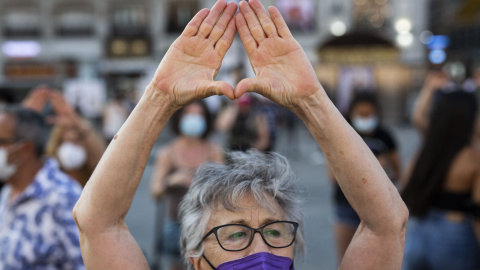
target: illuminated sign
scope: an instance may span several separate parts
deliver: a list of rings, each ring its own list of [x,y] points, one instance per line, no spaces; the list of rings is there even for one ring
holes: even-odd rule
[[[39,43],[35,41],[8,41],[3,43],[2,47],[2,51],[4,55],[10,58],[32,58],[36,57],[40,54],[41,50],[41,47]]]

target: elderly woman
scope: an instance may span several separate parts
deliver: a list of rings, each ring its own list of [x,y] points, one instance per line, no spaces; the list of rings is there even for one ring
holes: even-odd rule
[[[231,99],[240,98],[245,92],[256,92],[293,111],[303,120],[323,150],[342,189],[361,219],[361,223],[342,261],[340,269],[400,269],[403,256],[405,224],[409,214],[406,206],[374,156],[362,140],[348,124],[329,99],[317,79],[314,71],[301,47],[292,36],[284,20],[276,8],[270,7],[267,12],[258,0],[240,2],[240,13],[236,14],[237,3],[219,0],[211,10],[204,9],[197,14],[167,52],[140,102],[112,141],[86,187],[74,210],[74,217],[80,230],[80,240],[84,261],[88,269],[148,269],[147,262],[124,221],[156,139],[173,113],[180,108],[198,99],[213,95],[225,95]],[[255,269],[293,269],[294,250],[303,248],[301,231],[304,225],[296,202],[297,196],[284,159],[277,156],[259,157],[257,152],[254,159],[234,153],[230,166],[213,165],[205,166],[195,178],[190,192],[186,195],[182,210],[182,246],[190,269],[252,269],[251,265],[255,263]],[[242,80],[235,89],[227,83],[214,80],[223,58],[233,41],[237,30],[248,55],[257,77]],[[265,170],[254,169],[262,164],[281,165]],[[264,158],[261,164],[251,164]]]

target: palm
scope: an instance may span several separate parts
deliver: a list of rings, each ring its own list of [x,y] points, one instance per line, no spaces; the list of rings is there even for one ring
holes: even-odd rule
[[[272,7],[269,15],[258,0],[251,0],[249,3],[245,2],[240,3],[241,14],[237,15],[237,28],[256,75],[256,79],[245,79],[237,85],[236,94],[237,98],[247,91],[255,91],[271,99],[278,104],[290,108],[295,107],[301,98],[309,96],[314,93],[319,89],[320,85],[316,77],[315,73],[301,47],[295,40],[291,34],[285,22],[277,9]]]
[[[257,78],[265,82],[269,87],[268,91],[266,94],[277,102],[281,102],[284,106],[289,107],[294,106],[295,101],[294,97],[309,95],[314,90],[318,83],[317,79],[314,73],[302,70],[305,65],[310,66],[308,60],[299,44],[292,38],[287,40],[280,38],[268,39],[261,43],[256,52],[253,53],[250,58]]]
[[[168,75],[154,78],[159,84],[168,86],[159,88],[171,94],[175,102],[180,105],[185,105],[193,98],[197,97],[198,93],[205,93],[209,85],[213,82],[221,63],[223,57],[217,52],[211,43],[204,39],[196,37],[182,37],[175,42],[162,62],[157,73],[166,74]]]
[[[232,19],[236,9],[236,3],[231,3],[227,5],[226,1],[219,1],[210,12],[203,10],[196,15],[179,38],[174,43],[170,48],[161,63],[152,81],[151,85],[156,90],[167,95],[171,103],[178,107],[186,105],[194,100],[204,98],[215,94],[219,95],[224,94],[233,99],[233,87],[229,86],[226,82],[215,82],[214,79],[221,65],[223,59],[234,38],[236,32],[235,23]]]

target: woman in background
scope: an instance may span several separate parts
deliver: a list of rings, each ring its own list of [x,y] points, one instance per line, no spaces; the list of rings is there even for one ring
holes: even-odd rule
[[[61,92],[51,89],[45,86],[41,86],[33,90],[29,95],[22,103],[23,106],[31,109],[40,113],[44,111],[47,105],[51,106],[53,113],[47,120],[54,125],[48,142],[46,148],[46,155],[56,158],[59,163],[61,170],[77,181],[84,187],[98,163],[106,148],[104,140],[101,136],[87,120],[81,118],[64,98]]]
[[[157,201],[164,198],[167,200],[167,216],[162,220],[166,220],[163,225],[163,231],[159,247],[162,254],[166,255],[166,258],[170,259],[168,269],[183,269],[183,265],[180,257],[180,222],[178,219],[178,207],[183,197],[187,192],[192,182],[194,174],[199,166],[206,162],[212,162],[223,163],[223,152],[219,146],[207,140],[208,136],[212,130],[212,118],[204,101],[198,101],[177,111],[171,119],[171,123],[173,130],[178,136],[175,140],[163,148],[158,152],[153,175],[151,181],[151,193],[153,197]]]
[[[407,230],[403,270],[430,269],[444,269],[475,270],[480,268],[480,166],[480,150],[474,146],[473,141],[474,128],[476,117],[477,105],[473,95],[462,91],[442,94],[432,106],[429,119],[425,122],[425,135],[423,145],[414,165],[408,168],[403,183],[406,185],[402,193],[404,200],[408,207],[412,218]]]

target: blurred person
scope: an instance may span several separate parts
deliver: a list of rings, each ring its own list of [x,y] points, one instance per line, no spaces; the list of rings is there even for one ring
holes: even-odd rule
[[[51,133],[46,149],[46,154],[57,159],[63,172],[83,185],[84,187],[94,170],[106,148],[104,140],[100,135],[88,121],[83,119],[75,113],[74,109],[70,106],[59,92],[52,92],[50,101],[56,116],[55,125]]]
[[[385,166],[387,173],[392,181],[397,182],[400,178],[401,164],[397,147],[397,143],[392,133],[382,123],[381,118],[381,108],[377,98],[373,91],[357,91],[357,93],[350,104],[347,119],[352,126],[364,140],[368,139],[377,140],[388,147],[388,156]]]
[[[333,204],[334,206],[334,232],[337,250],[337,258],[339,263],[341,262],[361,222],[361,220],[354,208],[352,207],[347,198],[338,184],[330,166],[327,166],[327,173],[330,180],[334,186]],[[383,169],[387,168],[389,160],[389,148],[381,139],[365,137],[363,138],[365,143],[376,157]]]
[[[81,193],[81,186],[68,176],[60,171],[59,165],[55,159],[42,160],[46,142],[48,138],[49,130],[42,116],[31,110],[17,106],[0,107],[0,179],[6,184],[0,195],[0,269],[85,269],[83,262],[78,239],[79,233],[71,214],[73,207]]]
[[[255,102],[254,97],[250,94],[245,94],[221,112],[217,118],[216,125],[217,130],[229,133],[228,134],[228,149],[234,151],[246,151],[252,148],[262,151],[267,151],[271,149],[270,138],[267,119],[259,110]]]
[[[407,169],[402,182],[405,186],[402,193],[403,198],[412,216],[411,221],[407,227],[407,234],[405,247],[404,270],[426,269],[446,269],[475,270],[480,268],[480,166],[480,150],[472,144],[477,107],[473,94],[462,91],[454,91],[440,96],[432,106],[428,121],[423,123],[425,127],[423,144],[418,155]]]
[[[258,105],[260,113],[264,117],[268,127],[268,145],[264,151],[267,152],[274,151],[277,138],[277,122],[278,106],[270,100],[260,96],[258,98]]]
[[[111,141],[124,123],[128,117],[131,111],[130,103],[126,102],[125,99],[124,93],[119,92],[115,92],[114,98],[107,103],[104,108],[103,117],[103,123],[102,128],[104,137],[107,143]]]
[[[425,134],[428,128],[428,121],[431,108],[433,103],[437,99],[440,94],[439,91],[446,87],[448,85],[449,81],[447,74],[443,71],[439,70],[433,70],[428,73],[425,80],[416,103],[412,116],[412,122],[419,131],[423,134]]]
[[[22,105],[39,113],[45,112],[50,107],[52,114],[47,117],[47,123],[53,124],[53,129],[50,134],[50,137],[45,148],[47,156],[56,158],[60,165],[61,170],[84,186],[92,174],[106,147],[103,139],[89,122],[89,121],[81,118],[67,102],[60,92],[49,88],[45,86],[40,86],[32,91],[23,101]]]
[[[13,94],[10,89],[6,88],[0,88],[0,106],[6,105],[7,104],[11,104],[14,102],[15,98]],[[4,182],[0,182],[0,192],[4,184],[2,183]]]
[[[180,229],[181,225],[178,216],[178,212],[179,204],[191,185],[195,172],[200,165],[206,162],[212,162],[223,163],[223,152],[219,146],[207,140],[213,128],[212,117],[205,102],[200,100],[179,110],[172,116],[171,123],[173,131],[178,137],[158,152],[154,170],[151,181],[151,194],[155,200],[167,199],[167,215],[163,219],[163,232],[159,246],[160,252],[170,258],[166,258],[173,260],[169,265],[168,269],[183,269],[183,263],[180,256]]]
[[[74,209],[73,214],[81,233],[80,240],[86,265],[92,269],[148,269],[148,264],[141,250],[125,224],[125,220],[155,142],[173,113],[180,108],[194,101],[213,95],[225,95],[233,101],[248,92],[256,92],[293,111],[303,120],[325,153],[342,188],[361,218],[362,222],[342,262],[341,269],[399,269],[403,258],[405,224],[408,218],[408,212],[397,191],[374,156],[356,132],[351,128],[325,94],[305,53],[293,37],[279,11],[274,7],[269,7],[269,15],[259,0],[241,1],[239,14],[235,3],[218,0],[212,9],[199,11],[167,52],[139,103],[108,148]],[[182,226],[181,246],[186,266],[190,269],[294,269],[293,257],[304,249],[303,233],[304,223],[294,177],[285,158],[275,153],[265,155],[251,149],[248,153],[234,152],[228,159],[227,166],[213,163],[202,167],[198,172],[181,206]],[[242,80],[235,89],[226,82],[214,80],[225,55],[235,38],[237,29],[257,77]]]

